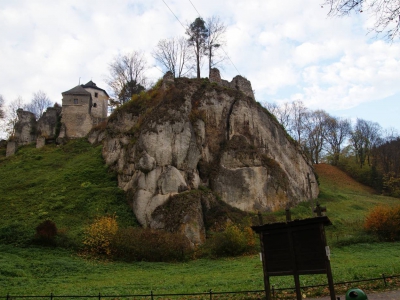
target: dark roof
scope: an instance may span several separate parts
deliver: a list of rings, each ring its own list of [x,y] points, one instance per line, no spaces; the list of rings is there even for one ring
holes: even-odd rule
[[[102,91],[109,97],[109,96],[106,91],[98,87],[97,86],[91,79],[89,82],[83,85],[80,85],[84,88],[90,88]]]
[[[62,93],[62,95],[91,95],[90,92],[86,91],[81,85],[78,85],[71,89]]]
[[[277,230],[281,229],[285,229],[291,227],[306,226],[312,224],[318,224],[329,225],[333,225],[327,216],[320,216],[322,217],[306,218],[308,219],[297,220],[286,222],[282,222],[269,224],[265,224],[260,226],[252,226],[251,228],[257,233],[261,233],[261,232]]]

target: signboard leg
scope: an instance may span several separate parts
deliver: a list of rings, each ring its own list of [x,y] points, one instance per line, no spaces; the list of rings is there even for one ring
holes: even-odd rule
[[[300,287],[300,283],[299,276],[300,275],[296,274],[294,276],[296,292],[296,299],[298,300],[302,300],[301,290]]]
[[[330,293],[331,300],[336,300],[336,298],[334,289],[334,285],[332,273],[330,263],[328,260],[327,270],[328,268],[327,273],[328,281]]]
[[[266,300],[270,300],[272,299],[271,295],[271,291],[270,284],[269,276],[265,276],[264,281],[265,279],[264,285],[265,283],[265,290],[266,296]]]

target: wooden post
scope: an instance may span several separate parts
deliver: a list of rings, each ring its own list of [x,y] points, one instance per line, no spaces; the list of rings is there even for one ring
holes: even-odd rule
[[[263,239],[263,233],[261,233],[259,234],[260,240],[260,245],[262,250],[261,254],[263,269],[264,281],[264,285],[266,297],[266,300],[271,300],[271,293],[269,276],[267,272],[266,262],[267,258],[265,256]]]
[[[302,297],[300,287],[300,283],[298,271],[297,267],[297,263],[296,258],[295,251],[293,243],[293,238],[292,229],[289,227],[287,231],[287,234],[289,239],[291,256],[292,260],[292,270],[294,278],[295,283],[296,297],[297,300],[302,300]]]
[[[313,217],[313,208],[314,206],[313,201],[312,188],[311,184],[310,175],[311,174],[307,173],[307,178],[308,186],[310,193],[310,202],[312,214]]]
[[[331,300],[336,300],[335,294],[334,285],[331,267],[330,262],[330,258],[327,254],[325,258],[326,266],[326,270],[329,287]],[[321,239],[322,239],[324,245],[327,245],[326,240],[326,238],[324,226],[323,224],[320,224],[319,228],[320,228]]]
[[[288,206],[285,210],[286,216],[286,222],[290,222],[291,220],[291,214],[290,209]]]
[[[260,227],[262,224],[263,226],[263,219],[262,215],[260,211],[258,211],[258,218]]]

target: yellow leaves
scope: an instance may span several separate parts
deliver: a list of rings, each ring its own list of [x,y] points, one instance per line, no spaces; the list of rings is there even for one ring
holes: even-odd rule
[[[104,216],[96,218],[92,224],[86,228],[85,233],[85,237],[83,243],[86,247],[89,252],[93,254],[104,254],[108,256],[112,255],[112,247],[111,242],[118,230],[118,225],[115,214],[112,216]]]
[[[364,226],[367,231],[377,234],[379,238],[392,241],[396,240],[400,238],[400,205],[393,207],[377,206],[370,211],[365,220]]]

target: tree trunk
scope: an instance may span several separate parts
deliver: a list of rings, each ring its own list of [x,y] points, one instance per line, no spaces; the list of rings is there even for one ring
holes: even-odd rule
[[[210,45],[209,50],[209,75],[211,72],[212,58],[212,48]]]
[[[197,78],[200,79],[200,58],[198,53],[196,58],[197,60]]]

